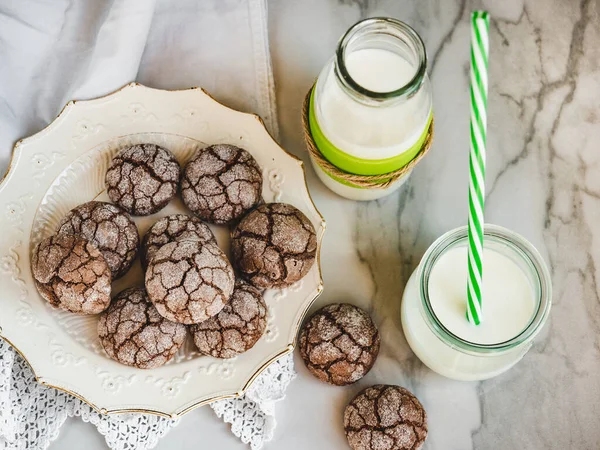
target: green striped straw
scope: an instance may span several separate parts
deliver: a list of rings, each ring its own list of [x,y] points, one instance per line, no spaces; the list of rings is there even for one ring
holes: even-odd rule
[[[470,173],[468,235],[469,241],[467,294],[468,298],[467,317],[471,324],[480,325],[482,318],[482,265],[484,221],[485,179],[487,108],[489,29],[489,14],[485,11],[474,11],[471,17],[471,62],[470,85],[471,110],[470,123]]]

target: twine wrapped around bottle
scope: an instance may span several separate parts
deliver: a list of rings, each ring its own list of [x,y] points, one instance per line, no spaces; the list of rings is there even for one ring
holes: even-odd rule
[[[310,130],[309,115],[310,100],[312,87],[305,97],[302,114],[302,119],[305,142],[311,156],[318,165],[330,176],[335,179],[342,180],[344,183],[356,188],[367,189],[384,189],[388,187],[396,181],[409,173],[420,161],[428,152],[432,143],[434,131],[434,121],[432,119],[424,142],[420,151],[409,163],[397,170],[391,172],[378,175],[360,175],[347,172],[330,163],[320,152],[315,143]]]

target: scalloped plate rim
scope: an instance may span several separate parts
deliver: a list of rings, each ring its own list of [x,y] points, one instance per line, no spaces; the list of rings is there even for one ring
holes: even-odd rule
[[[321,221],[317,233],[317,257],[316,265],[320,282],[311,296],[310,300],[306,300],[296,315],[293,335],[296,335],[304,317],[314,302],[321,294],[324,288],[321,260],[322,241],[326,228],[326,222],[313,200],[308,187],[305,164],[300,158],[284,149],[274,138],[266,127],[261,117],[257,114],[239,111],[222,104],[209,94],[204,88],[194,87],[179,89],[159,89],[146,86],[136,82],[131,82],[112,92],[96,98],[83,100],[72,100],[66,103],[54,120],[39,131],[27,137],[20,139],[14,144],[9,163],[6,171],[0,180],[0,195],[6,188],[10,177],[14,172],[16,163],[22,156],[22,147],[43,137],[50,133],[65,121],[70,111],[80,104],[102,103],[128,89],[142,89],[150,91],[170,92],[182,92],[199,90],[217,106],[239,114],[256,119],[270,140],[278,149],[297,162],[301,168],[307,195],[313,209]],[[252,383],[268,366],[281,357],[293,352],[296,344],[295,339],[288,343],[286,347],[281,350],[270,355],[267,360],[246,379],[240,389],[223,391],[218,395],[197,401],[191,400],[185,406],[174,412],[167,412],[142,408],[128,408],[124,407],[108,408],[87,399],[82,395],[57,383],[61,382],[45,376],[37,371],[24,353],[12,342],[10,337],[3,334],[0,327],[0,338],[7,342],[29,365],[36,380],[41,384],[70,394],[84,402],[100,413],[107,414],[115,414],[136,412],[161,416],[169,418],[179,417],[196,408],[220,399],[235,398],[243,395]]]

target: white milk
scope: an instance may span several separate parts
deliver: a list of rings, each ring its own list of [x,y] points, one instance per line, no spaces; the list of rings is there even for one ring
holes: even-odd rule
[[[396,53],[381,49],[373,48],[369,49],[362,49],[354,51],[348,54],[345,59],[346,67],[350,75],[359,85],[368,90],[383,93],[397,90],[409,83],[415,74],[415,67]]]
[[[358,180],[339,173],[335,176],[330,168],[323,167],[311,156],[311,161],[319,177],[331,190],[344,197],[356,200],[371,200],[385,196],[399,188],[408,179],[408,172],[391,182],[366,186],[370,175],[382,175],[399,170],[413,158],[423,146],[432,110],[431,87],[427,72],[427,58],[423,42],[415,31],[405,23],[391,18],[373,18],[358,22],[347,31],[339,42],[335,55],[322,70],[312,92],[311,115],[312,127],[318,124],[317,144],[327,159],[343,171],[359,175]]]
[[[483,254],[483,272],[482,303],[483,319],[480,325],[472,325],[466,318],[467,261],[467,247],[457,247],[451,249],[442,255],[433,268],[429,280],[429,298],[435,313],[442,324],[454,334],[465,340],[480,344],[496,344],[512,339],[525,329],[534,313],[534,293],[528,279],[519,266],[508,257],[485,247]]]
[[[394,101],[389,104],[375,106],[362,103],[343,91],[335,77],[333,64],[326,66],[317,83],[316,117],[324,134],[331,143],[346,153],[362,159],[384,159],[396,156],[411,148],[423,133],[427,125],[431,111],[431,94],[429,86],[429,79],[425,79],[426,88],[419,90],[411,99]],[[416,69],[412,64],[396,53],[376,48],[356,50],[346,55],[345,61],[349,74],[362,87],[375,92],[388,92],[396,90],[410,82],[415,75]]]
[[[503,373],[519,361],[529,349],[534,338],[538,334],[548,317],[551,304],[551,283],[549,273],[542,258],[532,245],[519,235],[500,227],[486,224],[484,241],[482,301],[483,319],[480,325],[471,325],[466,317],[467,299],[467,227],[450,231],[440,238],[430,247],[405,287],[401,310],[403,331],[411,348],[423,363],[436,372],[447,377],[460,380],[483,380]],[[423,296],[424,291],[428,293],[429,308]]]

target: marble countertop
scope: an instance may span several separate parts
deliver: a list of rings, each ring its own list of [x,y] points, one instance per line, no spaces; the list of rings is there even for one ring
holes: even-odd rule
[[[433,91],[436,133],[432,151],[414,172],[408,184],[395,194],[377,202],[359,203],[344,200],[329,192],[308,168],[309,186],[317,206],[329,222],[321,257],[326,289],[312,309],[333,302],[351,302],[371,311],[383,337],[381,352],[374,369],[356,385],[344,388],[331,387],[312,378],[296,354],[298,377],[290,386],[286,400],[278,405],[276,437],[266,449],[347,449],[341,422],[344,405],[362,388],[375,383],[401,384],[415,393],[427,409],[430,431],[425,450],[503,449],[600,449],[600,292],[597,281],[600,276],[600,222],[600,154],[596,148],[600,137],[600,3],[592,1],[536,0],[475,1],[339,0],[269,0],[269,26],[283,146],[309,162],[302,143],[300,112],[304,94],[334,50],[337,39],[352,23],[367,16],[390,15],[408,22],[421,34],[428,50]],[[464,224],[467,218],[469,11],[484,6],[492,15],[491,36],[486,220],[519,232],[537,246],[551,268],[554,290],[551,319],[526,357],[511,372],[481,383],[456,382],[440,377],[422,365],[407,346],[400,324],[400,301],[404,285],[428,246],[445,231]],[[157,450],[180,448],[246,449],[208,409],[204,407],[187,415],[158,445]],[[106,448],[100,436],[78,420],[71,420],[52,449],[74,448],[85,439],[87,450]]]

